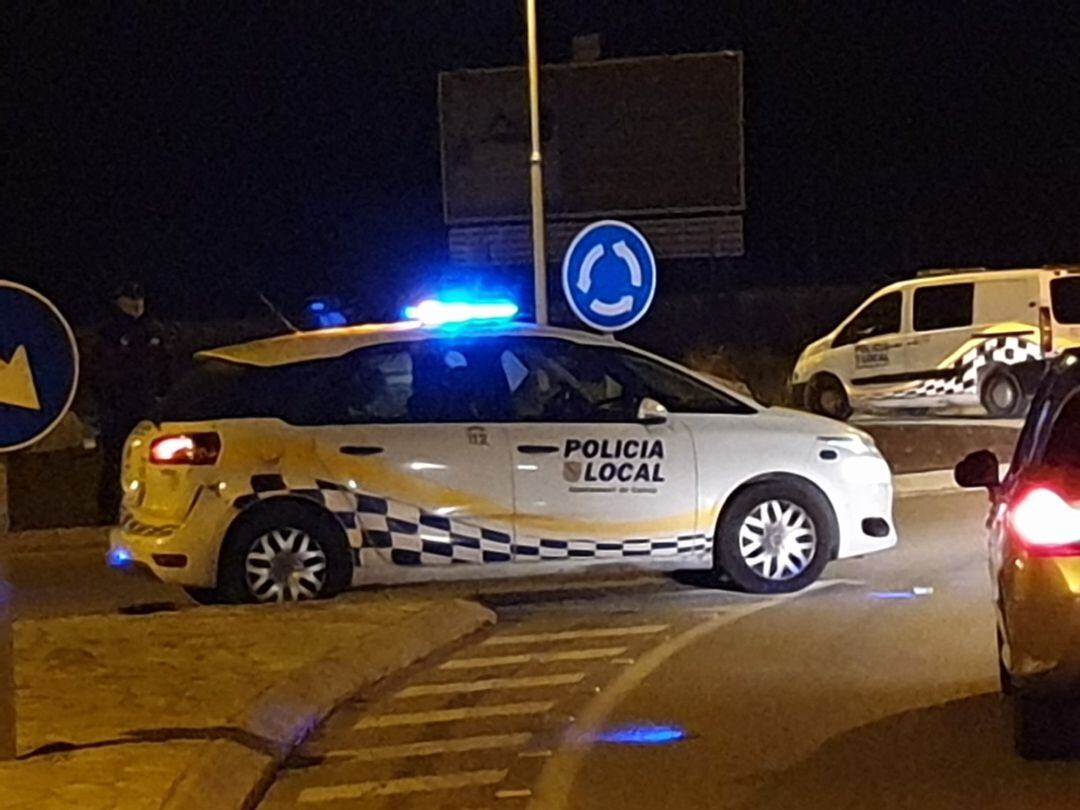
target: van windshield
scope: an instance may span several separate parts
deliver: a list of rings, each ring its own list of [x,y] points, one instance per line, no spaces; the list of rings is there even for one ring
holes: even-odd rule
[[[1057,322],[1064,324],[1080,324],[1080,276],[1074,276],[1051,280],[1051,300],[1054,317]]]

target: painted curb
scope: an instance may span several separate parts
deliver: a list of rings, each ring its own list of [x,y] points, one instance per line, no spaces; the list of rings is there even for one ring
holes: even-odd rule
[[[408,618],[298,670],[273,687],[256,696],[250,706],[237,715],[235,729],[255,742],[246,745],[232,740],[217,740],[199,753],[173,783],[160,805],[161,810],[246,810],[255,807],[272,782],[279,766],[333,709],[353,695],[463,637],[494,623],[496,614],[476,603],[463,600],[436,603]]]

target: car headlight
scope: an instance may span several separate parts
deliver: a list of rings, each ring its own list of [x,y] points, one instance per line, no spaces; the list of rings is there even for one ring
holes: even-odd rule
[[[819,436],[818,441],[836,449],[842,449],[855,454],[868,454],[879,455],[876,444],[870,434],[858,433],[852,433],[838,436]]]

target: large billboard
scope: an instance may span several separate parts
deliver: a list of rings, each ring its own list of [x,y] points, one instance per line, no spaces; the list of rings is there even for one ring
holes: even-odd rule
[[[742,55],[736,51],[720,53],[604,60],[543,67],[541,77],[542,120],[547,216],[551,219],[584,219],[608,216],[714,215],[740,212],[745,208],[743,130]],[[439,93],[445,221],[449,225],[522,222],[529,218],[529,133],[527,83],[524,68],[469,70],[440,74]]]

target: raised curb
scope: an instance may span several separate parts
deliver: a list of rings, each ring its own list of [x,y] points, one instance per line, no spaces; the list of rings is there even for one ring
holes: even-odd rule
[[[944,494],[965,491],[955,483],[953,469],[948,469],[898,475],[894,477],[895,496],[901,498],[933,494]],[[1000,474],[1003,478],[1009,468],[1008,464],[1000,466]]]
[[[73,551],[92,551],[99,550],[104,554],[108,549],[108,535],[110,527],[101,527],[35,530],[16,532],[0,536],[0,541],[11,556],[41,553],[61,553]]]
[[[457,600],[437,603],[396,624],[356,642],[343,645],[336,653],[295,671],[278,684],[255,697],[251,705],[236,718],[235,729],[255,742],[244,744],[231,740],[220,740],[206,746],[173,783],[160,806],[162,810],[249,810],[255,806],[271,783],[279,766],[333,709],[358,692],[375,684],[389,675],[428,656],[444,646],[495,622],[495,613],[474,602]]]

